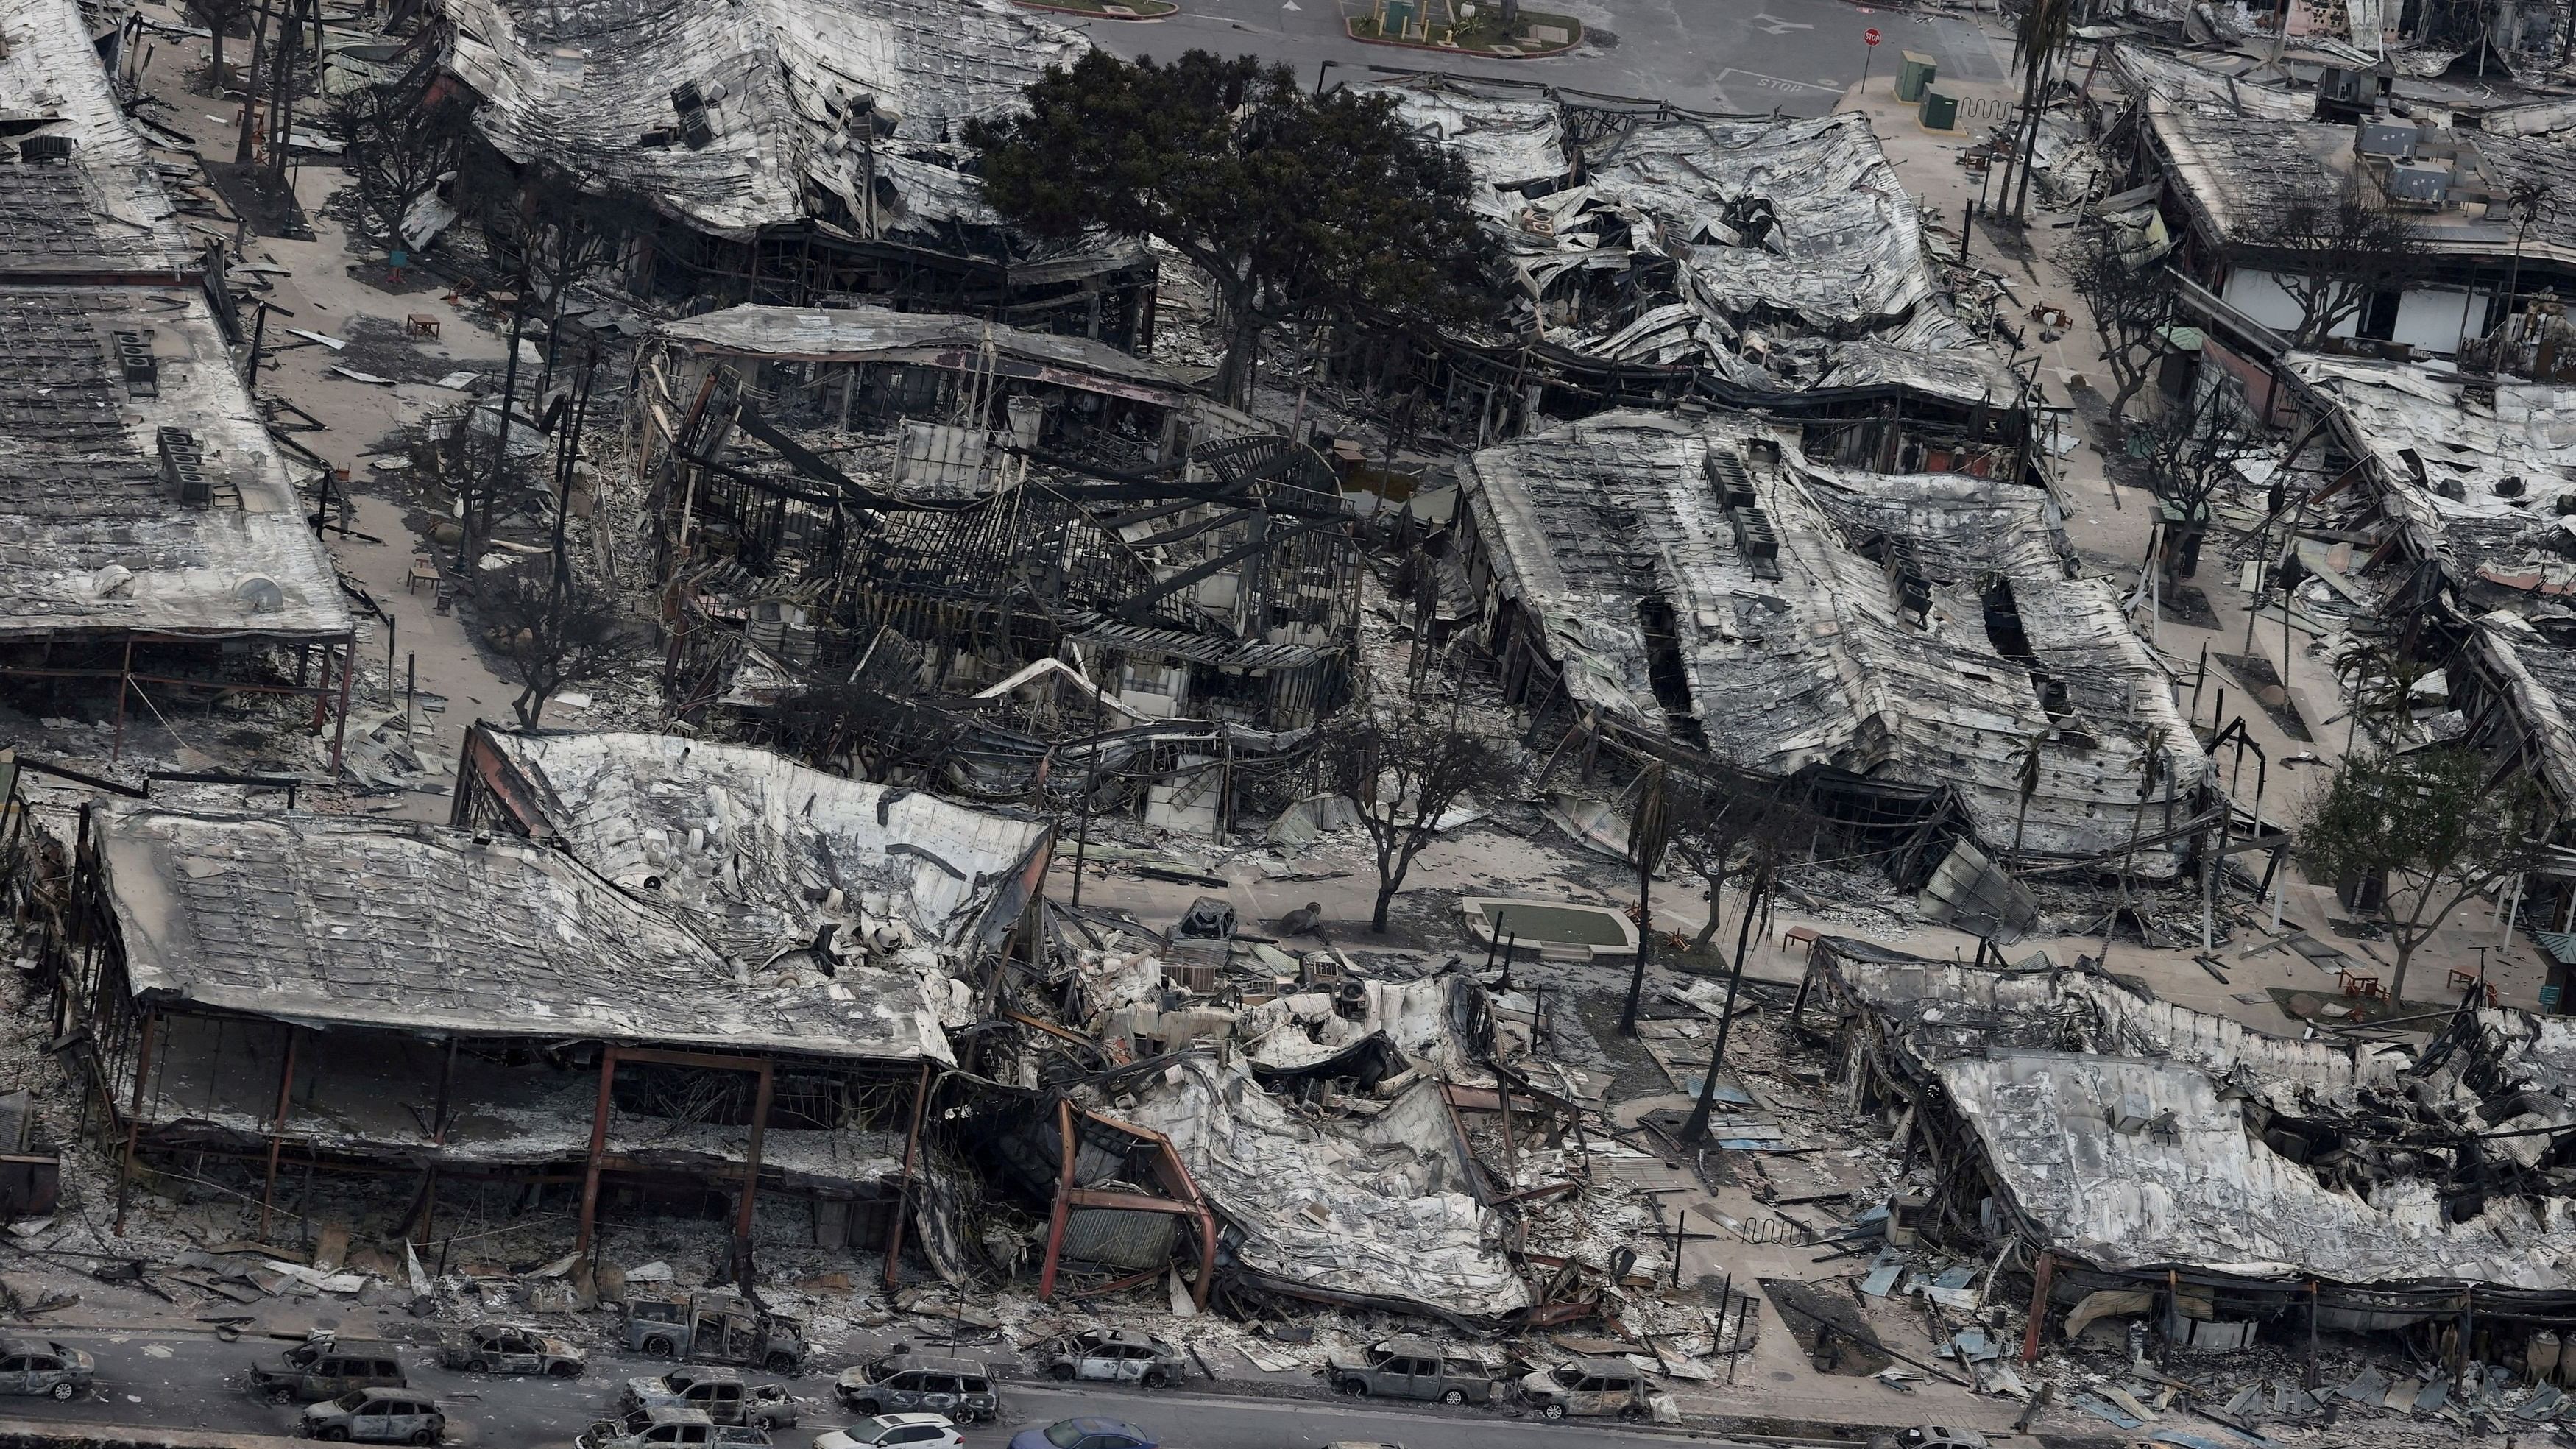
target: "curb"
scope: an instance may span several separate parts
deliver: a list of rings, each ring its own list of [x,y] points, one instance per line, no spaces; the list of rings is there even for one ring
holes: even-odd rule
[[[1345,18],[1345,36],[1357,43],[1427,51],[1452,56],[1510,61],[1540,60],[1560,56],[1580,47],[1584,42],[1583,37],[1545,50],[1522,50],[1515,54],[1505,54],[1489,50],[1471,50],[1464,47],[1437,44],[1425,41],[1396,40],[1379,37],[1361,37],[1355,31],[1356,20]],[[1017,0],[1026,5],[1032,0]]]
[[[1910,1426],[1914,1421],[1863,1424],[1849,1421],[1804,1420],[1749,1414],[1711,1415],[1680,1425],[1607,1420],[1598,1428],[1620,1434],[1687,1442],[1746,1443],[1812,1449],[1855,1449],[1875,1436]],[[1272,1403],[1289,1410],[1328,1403],[1349,1409],[1356,1401],[1372,1416],[1392,1415],[1463,1426],[1497,1423],[1548,1425],[1534,1416],[1444,1412],[1405,1401],[1371,1398],[1354,1401],[1336,1394],[1216,1392],[1203,1387],[1160,1391],[1155,1397],[1172,1401],[1231,1405]],[[2124,1449],[2130,1441],[2123,1436],[2042,1434],[2034,1431],[2027,1438],[2064,1449]],[[1012,1381],[1014,1393],[1031,1389],[1077,1395],[1095,1392],[1088,1387],[1044,1380]]]
[[[1131,14],[1123,15],[1109,14],[1095,10],[1045,3],[1041,0],[1013,0],[1014,4],[1029,9],[1076,16],[1088,19],[1127,23],[1150,23],[1169,19],[1181,12],[1177,5],[1164,13],[1149,15]]]

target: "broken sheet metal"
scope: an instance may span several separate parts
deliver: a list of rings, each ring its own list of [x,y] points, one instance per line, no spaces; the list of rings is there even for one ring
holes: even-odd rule
[[[1235,1268],[1280,1292],[1427,1310],[1440,1315],[1488,1322],[1531,1305],[1536,1297],[1500,1247],[1500,1220],[1473,1195],[1471,1166],[1439,1084],[1425,1078],[1403,1089],[1373,1118],[1336,1120],[1310,1117],[1263,1090],[1241,1064],[1222,1065],[1210,1054],[1194,1052],[1140,1089],[1125,1119],[1167,1135],[1193,1179],[1228,1226]]]
[[[808,948],[829,927],[843,949],[899,959],[917,947],[958,965],[1009,930],[1043,872],[1052,829],[1045,821],[1021,814],[959,805],[931,794],[823,773],[764,749],[634,733],[520,735],[479,729],[463,768],[475,767],[478,747],[490,749],[534,795],[549,835],[559,836],[582,862],[643,900],[663,899],[735,961],[755,970],[785,952]]]
[[[1508,215],[1499,194],[1565,179],[1573,170],[1575,152],[1568,135],[1564,106],[1541,89],[1504,87],[1435,73],[1355,85],[1353,89],[1392,95],[1399,118],[1420,136],[1459,153],[1481,185],[1471,196],[1477,209],[1499,219]]]
[[[838,225],[869,235],[995,223],[964,163],[963,123],[1016,110],[1023,89],[1051,64],[1068,64],[1088,46],[1083,36],[998,0],[872,0],[860,8],[807,0],[606,0],[571,11],[496,0],[438,0],[453,28],[448,65],[484,102],[476,118],[487,140],[516,161],[544,160],[599,191],[640,194],[701,230],[737,238],[806,217],[809,186],[834,199]]]
[[[2135,1270],[2189,1265],[2249,1279],[2311,1275],[2346,1284],[2465,1280],[2556,1293],[2576,1287],[2576,1205],[2565,1198],[2488,1197],[2476,1218],[2454,1222],[2436,1182],[2392,1180],[2369,1200],[2324,1186],[2309,1168],[2279,1155],[2249,1131],[2243,1104],[2202,1070],[2185,1064],[2054,1052],[1999,1050],[1983,1058],[1958,1058],[1939,1065],[1938,1077],[1952,1106],[1977,1138],[1991,1174],[2042,1245],[2070,1253],[2100,1269]]]
[[[1746,413],[1714,412],[1702,418],[1618,410],[1477,452],[1458,465],[1490,618],[1517,604],[1576,705],[1636,730],[1719,743],[1734,766],[1783,775],[1817,764],[1890,780],[1955,788],[1989,852],[2019,836],[2025,857],[2118,857],[2142,807],[2150,830],[2189,817],[2188,792],[2206,777],[2206,757],[2172,703],[2170,678],[2134,634],[2107,582],[2079,576],[2053,504],[2042,490],[1963,474],[1860,474],[1805,461],[1798,438]],[[1671,665],[1688,698],[1660,700],[1646,616],[1666,610],[1674,622]],[[2185,798],[2140,800],[2141,761],[2149,731],[2162,726],[2167,774]],[[2163,845],[2136,852],[2137,874],[2170,878],[2180,857]],[[2021,817],[2020,760],[2036,744],[2041,782]],[[1719,472],[1744,479],[1754,504],[1730,508]],[[1999,640],[1988,621],[2009,611],[2019,630]]]
[[[1600,138],[1578,149],[1569,142],[1568,101],[1546,92],[1442,78],[1395,82],[1400,114],[1465,157],[1478,182],[1472,200],[1497,231],[1548,342],[1605,362],[1703,367],[1738,387],[1772,392],[1898,384],[1968,405],[2013,406],[2022,391],[2000,351],[1943,307],[1913,198],[1899,182],[1866,117],[1854,113],[1810,120],[1662,115],[1590,128]]]
[[[2361,458],[2363,482],[2413,559],[2437,562],[2469,615],[2464,673],[2497,691],[2535,745],[2539,768],[2559,802],[2576,802],[2576,634],[2560,618],[2576,581],[2567,553],[2576,547],[2576,520],[2557,510],[2567,491],[2562,461],[2576,445],[2576,392],[2506,377],[2476,388],[2419,366],[2294,352],[2283,359],[2310,406],[2328,418]]]
[[[1996,1049],[2059,1050],[2173,1059],[2243,1085],[2293,1111],[2309,1099],[2345,1096],[2355,1087],[2392,1082],[2407,1058],[2395,1048],[2273,1037],[2226,1018],[2148,996],[2097,972],[1990,967],[1924,959],[1851,938],[1828,938],[1818,943],[1814,960],[1828,998],[1867,1011],[1910,1060],[1927,1066]]]
[[[348,1026],[547,1040],[581,1038],[874,1062],[953,1061],[936,1015],[906,977],[863,994],[818,972],[746,972],[661,911],[638,902],[559,849],[514,837],[390,820],[139,808],[93,815],[128,980],[137,997],[319,1027]]]

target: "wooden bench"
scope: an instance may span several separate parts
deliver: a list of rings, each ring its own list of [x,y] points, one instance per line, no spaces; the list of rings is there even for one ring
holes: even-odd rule
[[[416,313],[406,315],[408,335],[414,338],[439,339],[441,332],[441,320],[433,315]]]
[[[413,558],[406,579],[406,593],[416,593],[418,587],[425,583],[434,587],[441,582],[441,575],[433,559],[428,554],[416,554]]]
[[[1803,945],[1812,947],[1819,937],[1818,932],[1811,928],[1800,926],[1789,928],[1783,932],[1781,939],[1781,948],[1785,953],[1794,945]]]

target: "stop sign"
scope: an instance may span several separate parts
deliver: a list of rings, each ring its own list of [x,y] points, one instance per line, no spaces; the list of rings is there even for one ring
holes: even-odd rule
[[[1882,39],[1881,32],[1874,27],[1865,29],[1864,34],[1864,40],[1866,45],[1874,47],[1880,44]]]

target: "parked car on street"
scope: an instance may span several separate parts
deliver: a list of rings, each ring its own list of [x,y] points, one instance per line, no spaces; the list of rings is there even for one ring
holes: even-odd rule
[[[1990,1449],[1990,1443],[1982,1433],[1969,1429],[1929,1425],[1922,1425],[1878,1436],[1872,1442],[1872,1449]]]
[[[94,1385],[95,1361],[89,1354],[52,1341],[27,1338],[0,1339],[0,1393],[22,1395],[45,1395],[62,1402],[89,1396]]]
[[[583,1373],[587,1355],[565,1339],[544,1336],[530,1328],[498,1322],[484,1322],[442,1335],[442,1359],[446,1368],[468,1372],[573,1377]]]
[[[1557,1420],[1572,1416],[1617,1416],[1631,1419],[1644,1418],[1650,1411],[1646,1378],[1623,1358],[1587,1355],[1524,1375],[1519,1384],[1521,1399],[1546,1419]]]
[[[433,1445],[445,1435],[445,1417],[434,1399],[424,1393],[402,1389],[356,1389],[338,1398],[308,1406],[298,1420],[297,1433],[318,1440],[384,1444]]]
[[[1185,1378],[1187,1362],[1178,1348],[1141,1331],[1126,1329],[1092,1329],[1058,1337],[1047,1349],[1043,1369],[1052,1379],[1133,1382],[1150,1388],[1180,1383]]]
[[[794,1426],[799,1421],[795,1400],[782,1385],[749,1385],[738,1368],[688,1366],[671,1370],[660,1376],[627,1379],[619,1404],[621,1412],[658,1405],[678,1405],[703,1410],[717,1426],[747,1424],[767,1430]]]
[[[842,1405],[861,1414],[924,1413],[945,1416],[957,1422],[989,1422],[1000,1416],[1000,1401],[987,1366],[979,1361],[898,1351],[874,1362],[845,1369],[836,1379],[835,1394]]]
[[[767,1431],[755,1427],[716,1425],[702,1410],[674,1405],[661,1405],[635,1409],[617,1419],[598,1421],[575,1440],[576,1449],[669,1449],[673,1446],[714,1446],[718,1449],[766,1449],[772,1442]]]
[[[331,1400],[358,1389],[407,1388],[406,1378],[392,1343],[369,1340],[340,1340],[327,1336],[314,1338],[289,1349],[268,1364],[255,1364],[251,1371],[252,1391],[276,1402]]]
[[[640,1296],[629,1298],[625,1342],[627,1348],[654,1356],[676,1357],[695,1362],[756,1366],[778,1374],[798,1373],[808,1349],[801,1324],[793,1318],[765,1311],[731,1289],[709,1289],[679,1296]]]
[[[824,1434],[815,1439],[812,1449],[961,1449],[963,1438],[951,1420],[939,1414],[923,1413],[882,1414]]]
[[[1325,1370],[1329,1384],[1344,1394],[1442,1402],[1451,1405],[1488,1402],[1494,1393],[1494,1376],[1474,1358],[1449,1354],[1439,1344],[1423,1338],[1396,1337],[1370,1345],[1358,1355],[1329,1354]]]
[[[1157,1449],[1156,1441],[1143,1430],[1121,1421],[1094,1417],[1079,1417],[1023,1428],[1010,1439],[1008,1449]]]

